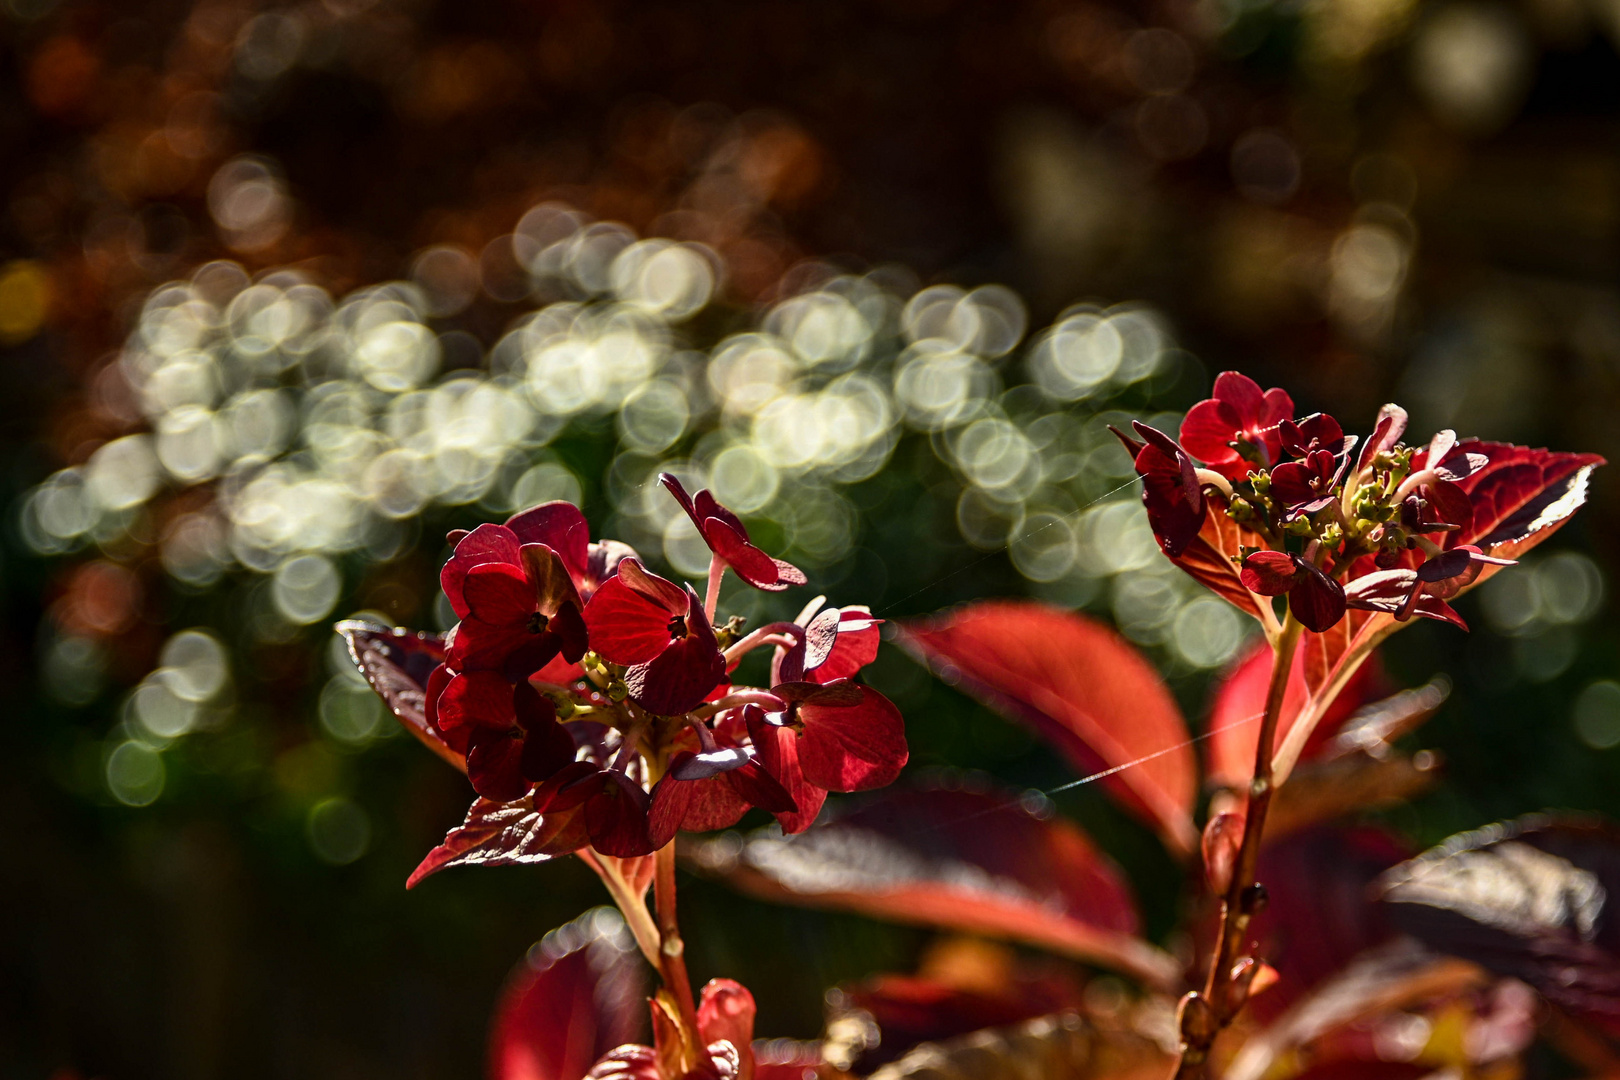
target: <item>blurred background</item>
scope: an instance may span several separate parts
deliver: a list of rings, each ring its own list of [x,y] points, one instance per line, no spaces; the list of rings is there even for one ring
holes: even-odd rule
[[[9,1077],[475,1077],[501,981],[536,939],[606,896],[580,864],[447,873],[406,895],[405,875],[466,809],[467,784],[395,728],[333,644],[331,621],[359,611],[430,630],[449,625],[435,582],[446,534],[550,497],[580,500],[597,535],[625,539],[667,572],[700,577],[708,553],[651,477],[670,468],[741,512],[763,546],[807,569],[812,589],[783,598],[728,587],[722,611],[788,616],[816,591],[897,619],[983,595],[1036,595],[1110,619],[1154,658],[1197,726],[1211,679],[1244,648],[1248,627],[1158,558],[1107,424],[1144,416],[1168,428],[1232,366],[1363,433],[1381,401],[1404,402],[1420,439],[1433,430],[1620,456],[1620,7],[1611,0],[1000,0],[530,2],[402,0],[0,0],[0,488],[6,750],[1,756],[0,1074]],[[1393,686],[1448,672],[1455,693],[1421,740],[1445,758],[1445,782],[1413,805],[1375,815],[1416,844],[1544,806],[1620,813],[1620,641],[1613,624],[1620,507],[1613,470],[1597,472],[1591,507],[1529,560],[1462,603],[1472,635],[1424,624],[1398,636],[1383,659]],[[829,985],[911,965],[928,936],[851,917],[774,908],[692,877],[682,903],[694,977],[737,976],[759,996],[761,1034],[811,1037]],[[1049,788],[1071,778],[1049,753],[886,647],[868,677],[905,709],[916,769],[980,769],[1016,786]],[[1151,836],[1086,787],[1056,796],[1130,872],[1160,940],[1177,918],[1181,877]]]

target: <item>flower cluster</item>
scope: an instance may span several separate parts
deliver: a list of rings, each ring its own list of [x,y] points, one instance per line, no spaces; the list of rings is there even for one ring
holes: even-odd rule
[[[420,687],[421,716],[415,732],[464,769],[481,800],[416,876],[459,861],[488,861],[520,850],[525,859],[590,849],[624,859],[661,849],[679,830],[702,831],[732,826],[753,806],[774,814],[787,832],[798,832],[815,820],[828,791],[862,790],[890,784],[908,758],[901,715],[886,698],[852,678],[877,655],[878,622],[865,607],[827,608],[818,596],[791,622],[774,622],[745,633],[741,617],[715,624],[720,579],[728,568],[754,587],[774,591],[806,583],[803,573],[754,546],[743,523],[704,490],[691,496],[668,474],[660,477],[714,552],[706,596],[649,571],[631,547],[613,540],[592,541],[584,514],[569,502],[550,502],[450,537],[455,549],[441,572],[441,585],[460,622],[440,641],[416,640],[417,669],[407,684]],[[768,687],[736,686],[731,676],[744,656],[760,646],[774,649]],[[356,645],[356,659],[406,724],[413,696],[392,691],[376,670],[390,658]],[[490,849],[488,831],[498,822],[499,850]],[[347,625],[352,643],[373,630]],[[392,671],[410,673],[411,663],[394,659]]]
[[[1134,436],[1115,431],[1133,455],[1151,527],[1164,552],[1196,577],[1262,618],[1273,614],[1269,598],[1286,595],[1288,611],[1305,629],[1321,634],[1339,623],[1350,609],[1382,613],[1402,623],[1414,615],[1465,625],[1448,601],[1532,542],[1531,535],[1558,526],[1584,498],[1586,474],[1603,459],[1457,438],[1453,431],[1440,431],[1424,447],[1404,444],[1407,413],[1397,405],[1384,405],[1366,442],[1345,434],[1338,420],[1321,412],[1295,419],[1292,398],[1281,388],[1265,391],[1241,373],[1225,372],[1216,379],[1213,397],[1192,407],[1181,425],[1180,440],[1137,422]]]

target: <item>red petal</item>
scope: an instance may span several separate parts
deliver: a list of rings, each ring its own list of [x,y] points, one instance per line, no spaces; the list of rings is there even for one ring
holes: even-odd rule
[[[1267,427],[1278,424],[1283,420],[1294,416],[1294,403],[1290,395],[1282,388],[1272,388],[1263,393],[1264,404],[1258,415],[1261,425]],[[1342,431],[1335,438],[1342,437]]]
[[[649,839],[654,851],[669,842],[678,831],[702,832],[731,827],[749,810],[749,803],[737,793],[724,775],[685,782],[667,774],[655,787],[652,793],[648,818]]]
[[[1398,442],[1407,425],[1407,412],[1398,405],[1391,403],[1380,408],[1376,425],[1372,435],[1364,446],[1358,458],[1356,468],[1358,472],[1369,465],[1377,453],[1390,449]]]
[[[521,549],[523,565],[533,588],[535,607],[548,616],[552,616],[565,604],[582,605],[569,570],[560,554],[543,544],[525,544]]]
[[[423,712],[426,726],[442,738],[443,732],[438,721],[438,703],[443,691],[455,674],[447,665],[442,663],[435,668],[430,676],[424,693]],[[459,751],[464,753],[464,747],[459,747]]]
[[[1424,495],[1431,504],[1430,517],[1459,527],[1465,533],[1469,532],[1473,517],[1473,509],[1469,497],[1457,483],[1441,479],[1436,479],[1424,485]]]
[[[702,989],[697,1014],[699,1036],[706,1045],[723,1039],[730,1042],[740,1055],[740,1080],[751,1080],[753,1069],[752,1043],[756,1006],[753,996],[742,984],[730,979],[717,978],[709,981]]]
[[[649,799],[645,791],[621,772],[610,771],[605,774],[606,781],[602,789],[585,803],[584,811],[586,826],[593,848],[603,854],[624,858],[648,854],[654,850],[648,836],[648,819]]]
[[[1264,426],[1262,422],[1269,410],[1266,398],[1258,384],[1248,376],[1236,371],[1226,371],[1217,376],[1214,382],[1212,397],[1230,406],[1237,415],[1243,427]],[[1293,413],[1290,407],[1288,415]]]
[[[456,674],[446,685],[439,699],[437,716],[440,729],[446,732],[453,732],[464,727],[477,726],[509,731],[516,723],[512,684],[498,674],[488,671],[472,671]]]
[[[450,651],[451,664],[463,670],[500,670],[510,656],[526,648],[539,649],[546,654],[534,664],[536,669],[555,652],[555,645],[547,635],[530,634],[525,623],[506,621],[492,624],[470,616],[458,625]]]
[[[908,758],[903,719],[897,707],[872,687],[860,686],[862,701],[856,705],[825,704],[812,700],[799,705],[798,716],[803,725],[799,751],[800,762],[806,781],[819,787],[844,792],[874,789],[894,782]]]
[[[522,761],[523,742],[510,731],[474,725],[468,733],[468,778],[478,795],[500,802],[512,802],[522,797],[529,789],[531,783],[523,776]]]
[[[503,563],[517,565],[521,562],[520,544],[515,534],[504,526],[485,523],[462,538],[441,572],[441,585],[459,619],[466,618],[468,611],[462,592],[462,583],[473,566],[489,563]]]
[[[777,726],[767,721],[762,710],[755,706],[747,706],[744,710],[750,737],[756,751],[756,761],[775,779],[796,805],[796,810],[774,814],[785,833],[792,834],[802,832],[814,823],[825,801],[826,790],[806,782],[799,764],[799,736],[789,728]]]
[[[1341,585],[1311,563],[1300,562],[1301,577],[1289,592],[1289,606],[1292,613],[1307,630],[1320,634],[1342,619],[1346,610],[1346,597]]]
[[[747,541],[746,536],[721,519],[711,517],[700,523],[700,530],[709,547],[748,584],[766,591],[780,591],[788,586],[780,580],[780,572],[774,559]]]
[[[1013,719],[1025,722],[1065,754],[1080,773],[1133,764],[1102,782],[1131,809],[1155,825],[1177,851],[1192,852],[1198,839],[1190,815],[1196,799],[1196,762],[1179,709],[1155,669],[1113,630],[1081,615],[1029,601],[988,601],[971,605],[929,622],[903,623],[897,641],[912,654],[929,663],[941,677]]]
[[[512,516],[505,524],[523,545],[543,544],[557,553],[574,577],[583,577],[586,572],[589,528],[584,516],[576,505],[560,500],[537,505]]]
[[[777,571],[777,579],[779,587],[794,586],[801,586],[807,584],[807,578],[803,571],[792,564],[780,559],[772,559]]]
[[[672,473],[661,473],[658,480],[673,496],[696,525],[700,524],[699,519],[692,500],[679,480]]]
[[[511,975],[497,1005],[489,1042],[488,1073],[490,1080],[569,1080],[580,1077],[604,1054],[643,1035],[641,1000],[645,995],[645,966],[622,924],[591,911],[545,937]]]
[[[1310,481],[1315,475],[1305,464],[1297,462],[1285,462],[1272,469],[1270,473],[1272,494],[1277,501],[1287,506],[1294,506],[1312,499],[1316,494],[1310,486]]]
[[[577,602],[572,600],[563,604],[550,620],[549,631],[556,638],[560,652],[569,663],[578,663],[588,649],[588,631]],[[541,665],[537,665],[524,673],[525,677]]]
[[[674,583],[647,571],[639,560],[632,556],[627,556],[620,561],[617,567],[617,576],[628,586],[671,615],[684,615],[688,609],[688,599],[684,590]]]
[[[785,814],[794,812],[798,807],[793,798],[779,782],[755,758],[741,768],[726,774],[725,779],[731,787],[747,804],[761,808],[773,814]]]
[[[621,576],[614,576],[599,588],[586,606],[584,616],[591,647],[611,662],[626,665],[645,664],[658,657],[671,643],[670,612],[629,586]],[[686,608],[686,597],[681,596],[681,612]]]
[[[1198,535],[1204,521],[1206,505],[1195,476],[1191,460],[1184,453],[1172,457],[1150,443],[1137,457],[1135,467],[1143,480],[1142,500],[1154,535],[1166,555],[1173,559],[1180,557]]]
[[[1250,555],[1244,560],[1240,578],[1245,588],[1252,592],[1266,596],[1280,595],[1291,589],[1299,572],[1295,556],[1287,552],[1273,551],[1259,551]]]
[[[472,567],[463,581],[463,597],[469,613],[463,618],[473,618],[490,624],[525,623],[536,609],[536,592],[521,567],[505,563],[491,563]]]
[[[807,670],[804,677],[813,682],[824,683],[851,677],[876,659],[882,634],[878,628],[881,621],[872,618],[866,609],[850,607],[840,612],[837,634],[830,652],[822,663]]]
[[[628,668],[624,677],[631,697],[640,705],[658,715],[681,715],[700,705],[710,691],[726,677],[725,660],[714,642],[697,636],[688,636],[670,643],[662,653],[650,662]]]
[[[1186,413],[1179,430],[1181,444],[1189,454],[1231,479],[1243,479],[1252,467],[1228,445],[1238,433],[1240,426],[1239,418],[1232,408],[1224,402],[1210,399],[1197,403]]]
[[[543,697],[525,681],[513,688],[513,699],[518,725],[524,732],[521,766],[524,777],[531,782],[539,782],[549,778],[574,761],[577,749],[571,734],[557,721],[555,706],[548,698]]]
[[[694,498],[694,512],[697,519],[703,521],[712,518],[718,519],[741,536],[745,542],[749,540],[747,529],[740,519],[731,511],[719,503],[708,489],[699,491]]]
[[[526,681],[557,658],[564,637],[549,630],[536,635],[512,629],[505,657],[499,661],[498,669],[504,678],[513,683]],[[583,626],[581,622],[578,637],[583,638]],[[498,652],[490,652],[489,657],[497,656]]]

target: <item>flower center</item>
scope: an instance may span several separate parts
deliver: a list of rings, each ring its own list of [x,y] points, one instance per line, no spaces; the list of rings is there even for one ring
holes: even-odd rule
[[[549,620],[541,611],[536,611],[531,614],[526,627],[529,633],[534,634],[538,634],[543,632],[547,629]]]
[[[678,640],[686,636],[687,629],[684,617],[679,615],[671,617],[667,627],[672,640]]]

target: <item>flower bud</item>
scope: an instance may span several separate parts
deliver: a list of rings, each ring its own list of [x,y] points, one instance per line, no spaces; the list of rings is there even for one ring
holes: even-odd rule
[[[607,692],[609,699],[616,703],[620,703],[626,700],[628,696],[628,687],[622,680],[614,679],[609,684],[607,688]]]

